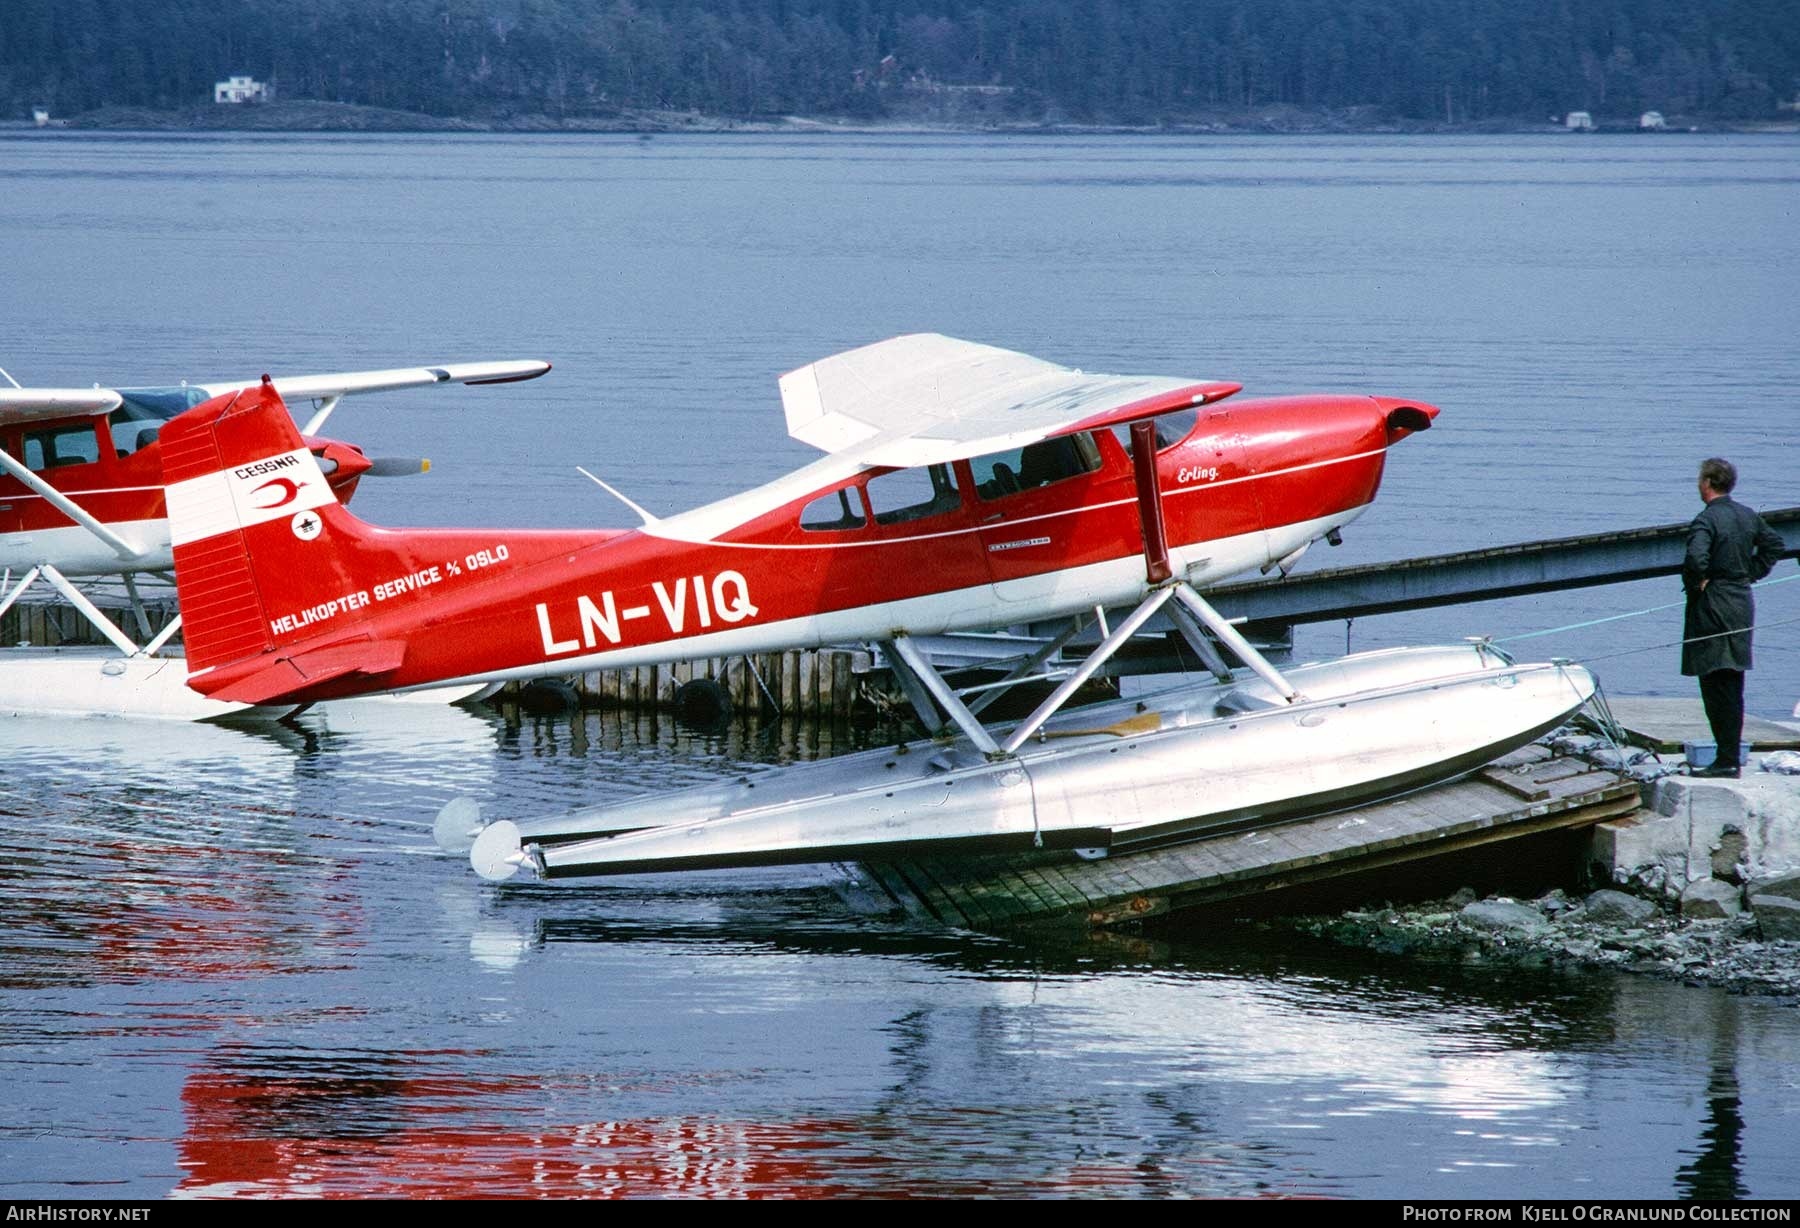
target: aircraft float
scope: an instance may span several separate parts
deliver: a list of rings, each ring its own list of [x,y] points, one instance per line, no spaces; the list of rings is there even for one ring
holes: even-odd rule
[[[179,617],[152,637],[138,589],[138,578],[166,574],[174,565],[164,501],[160,435],[168,420],[215,397],[262,385],[257,381],[215,381],[166,387],[69,389],[24,387],[12,383],[0,392],[0,615],[40,581],[53,587],[117,649],[7,649],[0,653],[0,712],[139,715],[200,719],[243,714],[246,706],[209,700],[187,688],[180,657],[160,655],[181,624]],[[333,500],[349,501],[363,477],[418,473],[429,464],[412,458],[370,458],[354,445],[317,436],[343,396],[449,383],[488,384],[532,379],[551,369],[546,362],[473,363],[279,378],[273,385],[293,403],[312,402],[302,441]],[[101,577],[122,579],[144,644],[130,637],[71,581]]]
[[[1090,856],[1190,837],[1198,831],[1346,807],[1462,775],[1556,726],[1594,694],[1594,678],[1571,663],[1517,664],[1486,643],[1372,652],[1279,672],[1206,602],[1199,589],[1244,570],[1281,564],[1362,514],[1376,494],[1389,448],[1432,424],[1433,405],[1381,396],[1317,395],[1239,400],[1233,381],[1091,374],[1009,351],[930,334],[899,337],[818,361],[780,378],[789,434],[824,451],[822,459],[754,490],[624,530],[377,529],[342,507],[271,383],[226,394],[178,417],[162,430],[163,468],[192,687],[213,699],[256,706],[865,641],[882,648],[933,739],[560,816],[482,825],[475,806],[454,801],[439,817],[437,834],[488,878],[555,877],[1038,847],[1075,848]],[[1061,618],[1067,629],[1016,665],[1005,682],[1043,681],[1047,662],[1090,620],[1102,624],[1100,645],[1021,722],[991,729],[978,718],[1002,687],[955,689],[917,643],[924,636]],[[1213,676],[1124,701],[1064,711],[1075,691],[1159,611],[1169,618]]]

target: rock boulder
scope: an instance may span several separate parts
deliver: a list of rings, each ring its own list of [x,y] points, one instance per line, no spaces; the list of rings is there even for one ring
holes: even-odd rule
[[[1800,901],[1779,895],[1759,895],[1750,897],[1750,904],[1765,941],[1800,941]]]
[[[1494,899],[1472,902],[1461,910],[1459,917],[1464,923],[1476,928],[1491,931],[1535,932],[1544,929],[1547,924],[1542,914],[1532,906],[1507,899]]]
[[[1590,922],[1613,924],[1640,924],[1655,916],[1658,910],[1655,903],[1617,891],[1602,889],[1591,894],[1585,899],[1583,919]]]
[[[1684,917],[1697,920],[1723,919],[1738,915],[1742,911],[1741,894],[1737,887],[1716,880],[1706,879],[1691,883],[1680,896],[1680,910]]]

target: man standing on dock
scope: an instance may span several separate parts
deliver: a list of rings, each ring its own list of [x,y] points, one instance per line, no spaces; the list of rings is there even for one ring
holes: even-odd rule
[[[1709,458],[1700,465],[1697,490],[1706,507],[1690,524],[1682,580],[1687,595],[1681,665],[1683,675],[1698,676],[1704,706],[1717,749],[1713,764],[1691,774],[1702,777],[1739,777],[1741,769],[1739,758],[1743,719],[1744,673],[1751,668],[1754,607],[1751,585],[1769,574],[1786,545],[1756,512],[1730,499],[1737,477],[1735,466],[1720,458]]]

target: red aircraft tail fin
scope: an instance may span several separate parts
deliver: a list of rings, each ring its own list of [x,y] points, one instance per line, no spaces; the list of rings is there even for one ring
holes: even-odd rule
[[[261,386],[221,396],[171,421],[160,433],[165,488],[191,686],[216,698],[251,703],[270,702],[300,688],[358,673],[374,680],[400,666],[405,646],[357,634],[358,612],[367,602],[359,576],[372,563],[403,570],[408,564],[401,534],[385,548],[371,529],[341,506],[275,390],[266,378]]]

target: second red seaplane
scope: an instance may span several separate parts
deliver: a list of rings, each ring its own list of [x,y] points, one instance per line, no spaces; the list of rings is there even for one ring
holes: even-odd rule
[[[1245,570],[1279,564],[1358,517],[1373,501],[1390,447],[1430,425],[1438,410],[1419,401],[1329,394],[1239,401],[1232,381],[1091,374],[1005,350],[927,333],[896,338],[802,366],[779,381],[790,434],[827,452],[821,460],[757,489],[625,531],[385,530],[365,525],[339,503],[270,384],[217,398],[174,420],[162,432],[167,499],[193,688],[213,698],[251,704],[289,703],[458,682],[524,679],[674,660],[861,642],[880,644],[934,740],[912,754],[875,751],[605,808],[483,826],[453,803],[437,829],[487,877],[583,875],[891,856],[905,851],[1056,846],[1103,852],[1187,837],[1208,827],[1336,809],[1462,774],[1554,727],[1593,695],[1592,676],[1569,664],[1518,665],[1484,644],[1374,652],[1279,672],[1201,596],[1200,588]],[[1016,664],[1008,681],[1034,680],[1086,622],[1132,606],[1024,721],[990,729],[978,716],[999,690],[957,691],[917,645],[920,636],[1062,618],[1068,629]],[[1156,613],[1165,612],[1214,677],[1108,705],[1063,711],[1073,693]]]
[[[180,626],[179,616],[154,636],[139,591],[139,580],[167,573],[174,566],[165,511],[159,434],[166,421],[212,398],[258,384],[239,380],[122,389],[0,387],[0,615],[40,582],[51,586],[117,649],[9,648],[0,653],[0,713],[108,714],[203,719],[243,715],[245,706],[209,700],[187,688],[181,658],[159,654]],[[274,386],[297,406],[310,402],[312,410],[300,432],[334,499],[349,501],[363,477],[418,473],[427,463],[413,458],[370,458],[354,445],[317,436],[343,396],[452,383],[493,384],[532,379],[549,371],[549,363],[506,361],[281,377]],[[143,644],[139,644],[80,589],[75,580],[121,580]]]

